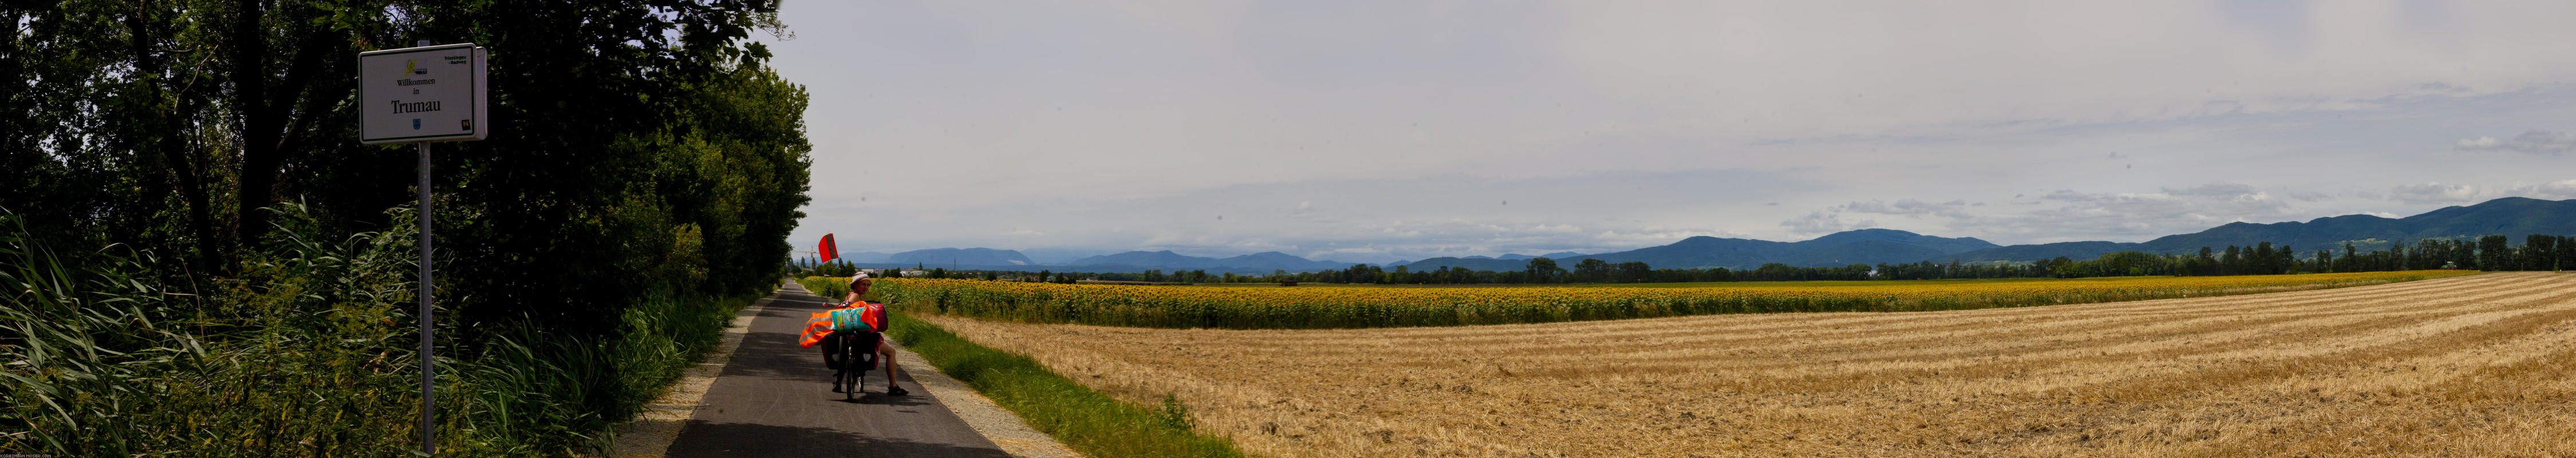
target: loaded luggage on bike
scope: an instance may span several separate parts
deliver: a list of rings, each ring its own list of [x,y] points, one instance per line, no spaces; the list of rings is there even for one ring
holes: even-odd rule
[[[887,320],[883,303],[863,302],[842,304],[831,310],[815,313],[808,324],[802,344],[806,346],[819,346],[826,368],[833,371],[833,392],[843,393],[848,400],[860,393],[863,375],[883,362],[878,352]],[[895,385],[890,372],[887,392],[891,395],[900,395],[905,392]]]

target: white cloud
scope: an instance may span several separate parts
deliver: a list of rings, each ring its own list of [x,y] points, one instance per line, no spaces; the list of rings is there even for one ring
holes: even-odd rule
[[[2576,179],[2554,181],[2537,185],[2513,188],[2511,194],[2521,196],[2549,200],[2557,200],[2576,199]]]
[[[2039,243],[2080,240],[2107,240],[2136,241],[2157,236],[2193,232],[2234,221],[2270,222],[2290,218],[2299,212],[2286,202],[2245,184],[2219,183],[2179,189],[2165,188],[2153,193],[2091,193],[2062,189],[2014,203],[2025,205],[2017,210],[1979,208],[1962,200],[1932,203],[1909,199],[1888,203],[1873,201],[1839,205],[1782,223],[1794,233],[1808,234],[1875,226],[1875,221],[1844,225],[1839,212],[1886,214],[1938,218],[1940,227],[1896,228],[1947,236],[1975,236],[2000,240],[2004,243]]]
[[[1846,222],[1841,220],[1838,214],[1829,213],[1821,211],[1784,221],[1780,225],[1787,228],[1791,233],[1804,235],[1811,234],[1819,234],[1877,227],[1876,220],[1863,220],[1856,222]]]
[[[1892,203],[1875,200],[1864,202],[1854,202],[1836,207],[1836,210],[1848,212],[1899,215],[1914,217],[1928,216],[1959,217],[1966,217],[1965,208],[1972,206],[1963,200],[1954,200],[1946,202],[1930,203],[1914,199],[1902,199]]]
[[[2321,192],[2303,191],[2292,191],[2285,194],[2290,198],[2302,201],[2311,202],[2315,202],[2329,200],[2334,198],[2333,194]]]
[[[2511,140],[2500,140],[2493,137],[2481,137],[2473,139],[2462,139],[2456,142],[2454,151],[2484,152],[2493,151],[2515,152],[2545,155],[2560,155],[2576,150],[2576,132],[2532,130],[2517,136]]]
[[[2018,128],[2316,110],[2349,111],[2383,109],[2385,97],[2433,94],[2460,96],[2511,92],[2576,73],[2576,56],[2549,42],[2565,38],[2546,17],[2576,16],[2576,3],[2537,3],[2490,9],[2444,5],[2445,21],[2419,20],[2428,14],[2381,2],[2317,2],[2277,14],[2244,14],[2221,2],[2051,3],[2046,7],[1962,8],[1951,4],[1899,2],[1860,8],[1832,2],[1568,2],[1557,46],[1578,76],[1603,93],[1686,106],[1711,107],[1722,121],[1752,115],[1749,128],[1797,137],[1859,133],[1913,132],[1915,127],[1981,125],[2036,121]],[[2537,58],[2511,50],[2552,50]]]
[[[2484,194],[2477,187],[2469,185],[2446,185],[2439,183],[2424,183],[2393,186],[2389,195],[2390,199],[2410,204],[2442,204],[2465,203],[2480,200]]]
[[[2250,198],[2260,198],[2264,194],[2250,185],[2226,183],[2213,183],[2184,189],[2162,188],[2163,193],[2171,195],[2222,198],[2227,199]]]
[[[2086,240],[2140,241],[2157,236],[2195,232],[2230,222],[2267,222],[2288,219],[2293,209],[2286,203],[2262,193],[2225,186],[2204,186],[2186,190],[2155,193],[2081,193],[2062,189],[2045,196],[2044,200],[2061,202],[2057,207],[2011,214],[1961,219],[1954,226],[1982,228],[1989,234],[2014,236],[2032,243]]]

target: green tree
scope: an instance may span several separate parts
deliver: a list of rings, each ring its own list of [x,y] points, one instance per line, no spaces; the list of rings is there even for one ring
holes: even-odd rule
[[[2555,261],[2558,237],[2553,235],[2537,234],[2526,235],[2526,242],[2518,253],[2520,260],[2521,270],[2553,270],[2557,268]]]
[[[2477,269],[2488,271],[2497,271],[2516,270],[2511,264],[2512,257],[2509,253],[2509,238],[2503,235],[2487,235],[2480,238],[2477,243]]]
[[[1555,260],[1544,257],[1537,257],[1527,261],[1525,269],[1526,281],[1530,283],[1551,283],[1563,271]]]
[[[2560,236],[2556,243],[2556,256],[2555,269],[2562,270],[2576,269],[2576,237]]]
[[[1607,282],[1611,269],[1610,263],[1596,258],[1586,258],[1577,262],[1573,271],[1574,282],[1591,283]]]
[[[1631,261],[1617,264],[1615,277],[1613,281],[1622,283],[1651,281],[1654,271],[1644,262]]]

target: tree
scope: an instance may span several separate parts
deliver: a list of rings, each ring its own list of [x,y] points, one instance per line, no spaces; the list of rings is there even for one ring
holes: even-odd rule
[[[2560,236],[2556,243],[2556,257],[2555,268],[2561,270],[2576,269],[2576,237]]]
[[[1577,262],[1573,272],[1573,281],[1587,283],[1607,282],[1611,269],[1609,263],[1598,258],[1586,258]]]
[[[2540,234],[2531,234],[2526,236],[2526,241],[2519,253],[2521,260],[2521,270],[2554,270],[2558,267],[2555,264],[2556,247],[2559,236]]]
[[[2477,268],[2487,271],[2497,271],[2516,270],[2510,265],[2512,258],[2509,254],[2509,237],[2502,235],[2488,235],[2480,238],[2477,243]]]
[[[177,254],[184,271],[222,275],[233,268],[228,253],[265,244],[272,220],[263,209],[287,200],[303,202],[325,234],[375,230],[388,223],[385,212],[411,203],[415,159],[408,146],[356,145],[356,52],[411,46],[417,40],[490,46],[493,138],[436,146],[440,287],[472,292],[441,297],[468,330],[502,329],[473,323],[534,321],[538,328],[578,336],[605,333],[617,311],[650,295],[740,294],[764,291],[788,265],[787,240],[806,198],[805,90],[768,70],[763,46],[746,40],[753,29],[781,30],[773,2],[737,0],[437,2],[251,0],[232,2],[9,2],[0,12],[13,27],[0,42],[0,100],[0,206],[31,216],[40,238],[133,244]]]
[[[1652,279],[1653,271],[1645,262],[1630,261],[1617,264],[1614,277],[1612,281],[1622,283],[1648,281]]]
[[[1564,270],[1559,268],[1555,260],[1544,257],[1537,257],[1527,261],[1525,272],[1529,283],[1550,283]]]

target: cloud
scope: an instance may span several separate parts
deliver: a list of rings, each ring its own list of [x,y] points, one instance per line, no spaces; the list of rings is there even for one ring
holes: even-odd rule
[[[2085,193],[2061,189],[2042,197],[2041,202],[2058,202],[2057,208],[2036,209],[2015,214],[1966,218],[1953,222],[1953,228],[1974,228],[1993,235],[2022,235],[2031,237],[2028,243],[2129,238],[2136,239],[2199,231],[2225,223],[2243,221],[2275,221],[2289,219],[2294,211],[2286,202],[2243,185],[2217,184],[2153,193]]]
[[[2468,202],[2480,199],[2483,194],[2476,187],[2468,185],[2446,185],[2438,183],[2399,185],[2391,188],[2389,198],[2409,204],[2443,204]]]
[[[2123,159],[2130,157],[2117,151],[2113,151],[2107,155],[2106,159]]]
[[[2162,188],[2163,193],[2170,195],[2181,196],[2209,197],[2230,199],[2245,198],[2263,195],[2260,191],[2250,185],[2222,183],[2213,183],[2184,189]]]
[[[1998,237],[2016,243],[2040,243],[2077,240],[2134,239],[2198,231],[2229,222],[2285,220],[2297,215],[2289,203],[2248,184],[2214,183],[2184,188],[2164,188],[2152,193],[2095,193],[2061,189],[2035,197],[2018,193],[2013,203],[2021,206],[2010,210],[1986,208],[1960,200],[1933,202],[1907,199],[1890,202],[1868,201],[1839,205],[1782,223],[1793,232],[1809,233],[1872,226],[1875,221],[1843,225],[1839,213],[1868,213],[1940,218],[1947,229],[1920,228],[1908,230],[1938,232],[1948,236]]]
[[[2554,181],[2538,185],[2512,188],[2510,194],[2534,198],[2550,200],[2557,200],[2576,199],[2576,179]]]
[[[1891,203],[1874,200],[1867,202],[1855,202],[1835,207],[1835,210],[1857,213],[1867,213],[1910,216],[1908,217],[1937,216],[1959,218],[1968,216],[1964,208],[1971,206],[1963,200],[1954,200],[1947,202],[1929,203],[1914,199],[1904,199]]]
[[[1818,234],[1870,228],[1879,226],[1874,220],[1864,220],[1856,222],[1845,222],[1840,219],[1839,214],[1820,212],[1813,212],[1808,215],[1784,221],[1780,225],[1787,228],[1791,232],[1797,234]]]
[[[2081,193],[2066,189],[2060,189],[2038,198],[2043,201],[2050,200],[2079,203],[2086,203],[2102,201],[2114,197],[2110,194],[2099,194]]]
[[[2534,58],[2511,52],[2471,52],[2489,46],[2536,51],[2537,41],[2564,35],[2535,14],[2566,14],[2566,4],[2549,4],[2550,13],[2511,10],[2536,7],[2458,8],[2457,20],[2413,22],[2415,29],[2392,27],[2413,15],[2378,2],[2315,2],[2287,8],[2213,8],[2205,2],[2086,3],[2058,8],[1969,8],[1899,2],[1857,9],[1829,2],[1576,2],[1565,10],[1558,44],[1576,75],[1605,93],[1682,105],[1761,107],[1750,127],[1902,135],[1886,129],[1945,122],[2010,130],[2105,122],[2148,121],[2302,111],[2373,110],[2392,96],[2494,94],[2554,82],[2572,61],[2562,54]],[[1796,69],[1800,71],[1748,72],[1745,68]],[[1904,68],[1901,74],[1874,70]]]
[[[2513,152],[2554,156],[2576,151],[2576,132],[2532,130],[2517,136],[2510,140],[2499,140],[2493,137],[2481,137],[2473,139],[2460,139],[2452,150],[2468,152],[2490,152],[2494,151]]]

